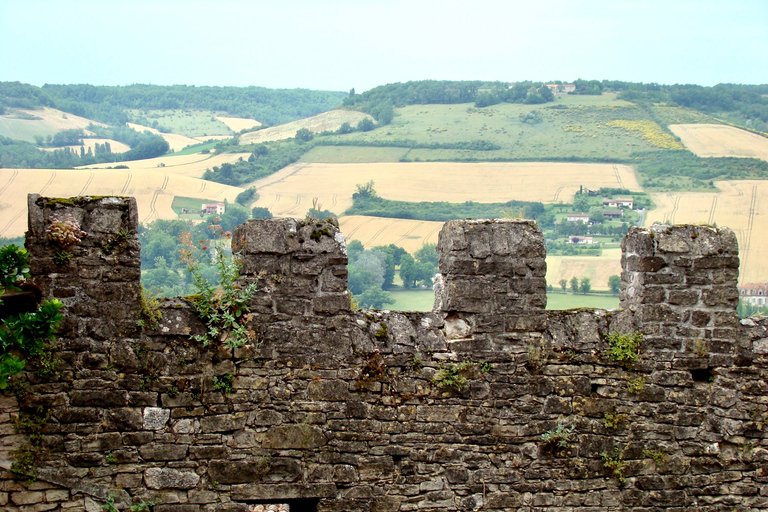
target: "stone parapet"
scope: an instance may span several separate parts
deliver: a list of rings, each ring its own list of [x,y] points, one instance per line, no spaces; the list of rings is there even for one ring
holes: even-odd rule
[[[233,250],[241,258],[243,279],[248,282],[258,280],[260,289],[253,301],[254,311],[259,313],[294,316],[319,315],[332,315],[350,312],[350,296],[347,290],[347,258],[345,241],[336,223],[328,220],[264,219],[260,220],[250,220],[235,229],[232,242]]]
[[[622,278],[620,306],[635,313],[638,328],[645,336],[648,347],[686,352],[693,349],[694,342],[707,344],[708,350],[720,353],[731,353],[737,344],[739,321],[736,311],[738,304],[737,286],[739,263],[737,238],[731,229],[706,226],[680,225],[655,225],[648,228],[632,228],[622,242]]]

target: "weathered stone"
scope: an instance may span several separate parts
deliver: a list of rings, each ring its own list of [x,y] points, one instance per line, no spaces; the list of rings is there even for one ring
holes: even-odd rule
[[[170,417],[170,410],[156,407],[146,407],[143,412],[143,428],[146,430],[160,430],[164,429]]]
[[[149,468],[144,473],[144,479],[148,488],[153,489],[191,489],[196,487],[200,479],[199,475],[193,472],[161,468]]]

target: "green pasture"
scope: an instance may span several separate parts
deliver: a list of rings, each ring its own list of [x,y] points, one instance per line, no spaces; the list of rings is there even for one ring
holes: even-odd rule
[[[206,142],[191,146],[187,147],[172,154],[176,156],[183,156],[183,155],[199,153],[206,149],[212,152],[215,148],[215,146],[221,142],[223,142],[219,140],[214,141]]]
[[[316,146],[301,157],[299,161],[309,163],[363,163],[386,162],[399,162],[408,152],[408,148],[390,147],[352,146]]]
[[[452,160],[549,160],[553,159],[602,160],[628,160],[632,152],[658,149],[641,138],[640,134],[604,125],[610,120],[623,120],[650,119],[649,113],[635,104],[615,99],[614,95],[605,94],[601,96],[561,96],[553,103],[533,105],[503,103],[479,109],[470,104],[436,105],[414,105],[396,109],[392,124],[366,132],[356,132],[342,136],[333,136],[328,140],[342,143],[402,145],[410,141],[422,145],[431,145],[463,143],[481,140],[498,145],[502,149],[489,151],[444,149],[440,148],[414,148],[403,157],[407,161]]]
[[[131,110],[130,113],[139,124],[159,129],[166,128],[172,133],[179,134],[190,137],[199,137],[219,135],[230,135],[234,133],[223,123],[215,119],[216,113],[205,110]],[[158,126],[152,126],[156,120]]]
[[[48,126],[41,120],[33,120],[19,119],[8,116],[2,116],[0,119],[0,136],[35,143],[35,136],[45,137],[49,135],[54,135],[57,131]]]

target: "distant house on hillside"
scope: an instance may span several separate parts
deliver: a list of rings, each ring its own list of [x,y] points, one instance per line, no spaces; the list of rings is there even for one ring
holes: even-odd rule
[[[566,214],[566,221],[571,222],[577,222],[588,223],[589,221],[589,215],[587,214],[577,214],[574,213],[570,214]]]
[[[603,210],[602,213],[605,218],[612,219],[617,219],[622,217],[623,215],[623,210]]]
[[[634,205],[634,198],[618,198],[614,199],[603,199],[603,207],[616,208],[626,208],[633,209]]]
[[[569,243],[576,245],[594,244],[593,237],[575,235],[569,236]]]
[[[213,214],[218,215],[225,213],[225,203],[203,203],[201,207],[201,213],[205,215]]]
[[[742,300],[751,304],[760,306],[768,304],[768,283],[749,283],[739,286],[739,295]]]
[[[545,84],[554,94],[567,94],[576,90],[575,84]]]

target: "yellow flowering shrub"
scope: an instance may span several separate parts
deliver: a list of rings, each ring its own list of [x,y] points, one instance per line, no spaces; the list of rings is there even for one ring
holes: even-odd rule
[[[677,141],[673,136],[663,131],[659,125],[652,121],[648,120],[614,120],[604,123],[608,126],[622,129],[632,132],[639,132],[643,139],[654,146],[663,149],[674,149],[672,150],[684,149],[684,146]]]

